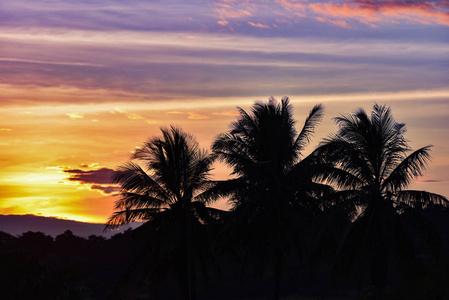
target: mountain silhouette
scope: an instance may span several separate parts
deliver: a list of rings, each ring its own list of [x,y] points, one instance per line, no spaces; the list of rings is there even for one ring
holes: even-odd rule
[[[0,230],[13,235],[19,235],[25,232],[31,231],[36,232],[38,231],[54,237],[68,230],[70,230],[74,235],[86,238],[91,235],[101,235],[108,238],[117,233],[122,232],[129,228],[137,228],[141,223],[135,223],[125,226],[120,227],[120,229],[103,231],[105,226],[104,224],[98,223],[88,223],[71,220],[61,219],[54,217],[46,217],[27,214],[29,215],[0,215]]]

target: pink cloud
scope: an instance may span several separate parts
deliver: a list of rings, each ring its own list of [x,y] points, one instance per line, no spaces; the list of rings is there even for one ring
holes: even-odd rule
[[[330,1],[316,2],[312,2],[305,0],[277,0],[256,2],[252,1],[243,1],[223,0],[215,4],[219,7],[217,11],[223,20],[227,18],[242,19],[250,17],[263,17],[268,7],[282,17],[273,20],[279,24],[284,24],[288,23],[292,20],[306,18],[312,18],[318,21],[335,25],[341,27],[350,27],[348,22],[356,22],[375,27],[382,24],[397,24],[401,22],[416,23],[426,25],[436,24],[449,26],[448,0],[438,1],[421,0],[410,2],[405,2],[394,0],[379,1],[371,0],[361,0],[336,2]],[[270,26],[262,23],[255,23],[248,21],[247,23],[252,26],[262,28],[268,28],[275,27],[274,25]]]
[[[254,27],[267,29],[272,27],[269,27],[271,26],[265,24],[259,23],[248,22],[249,25]]]
[[[245,17],[252,16],[252,13],[250,11],[242,9],[235,9],[235,10],[230,7],[223,7],[216,10],[221,19],[230,19],[241,18]]]
[[[317,17],[314,19],[320,22],[332,24],[337,26],[345,28],[349,28],[350,27],[348,23],[346,21],[342,20],[332,20],[325,18],[321,17]]]
[[[448,12],[430,2],[425,1],[408,3],[393,1],[361,1],[342,3],[325,2],[311,3],[307,5],[308,10],[317,16],[315,19],[319,21],[333,24],[344,27],[348,27],[348,21],[357,21],[374,27],[382,23],[393,24],[403,21],[417,23],[427,25],[436,24],[449,26],[449,16]],[[283,0],[284,2],[290,0]]]
[[[283,8],[287,11],[291,12],[296,16],[301,17],[305,17],[307,16],[306,12],[307,6],[307,2],[305,1],[285,0],[275,0],[276,4],[277,3]]]

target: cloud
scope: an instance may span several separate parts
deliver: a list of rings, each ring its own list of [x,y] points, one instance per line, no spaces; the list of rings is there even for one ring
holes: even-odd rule
[[[66,113],[67,117],[68,115],[70,119],[74,120],[78,119],[82,119],[84,118],[83,114],[79,113]]]
[[[193,112],[189,112],[188,115],[188,119],[194,120],[198,120],[209,119],[211,118],[208,116]]]
[[[0,214],[2,215],[17,214],[22,212],[22,207],[17,205],[16,206],[0,207]]]
[[[140,115],[136,113],[131,113],[126,111],[119,108],[116,108],[110,113],[115,114],[117,113],[125,115],[128,119],[136,120],[145,119],[145,118]]]
[[[212,113],[213,115],[228,116],[238,116],[240,115],[238,111],[224,111],[220,112],[216,112]]]
[[[446,182],[446,180],[438,180],[434,179],[430,179],[428,180],[417,180],[417,182],[424,183],[437,183]]]
[[[116,113],[125,115],[128,119],[133,120],[145,120],[147,124],[151,124],[150,125],[159,123],[155,120],[147,119],[144,117],[136,113],[132,113],[121,109],[120,108],[116,108],[112,111],[111,112],[112,114],[116,114]]]
[[[145,119],[145,118],[139,115],[140,114],[132,113],[127,113],[126,115],[128,119],[137,120]]]
[[[267,11],[272,10],[273,21],[279,24],[284,24],[305,19],[326,23],[341,27],[350,28],[349,22],[355,22],[375,27],[385,24],[414,23],[425,25],[438,25],[449,26],[449,18],[447,1],[434,1],[428,0],[406,1],[388,0],[384,1],[370,0],[325,1],[289,0],[279,0],[255,2],[253,1],[231,1],[223,0],[216,3],[217,8],[216,12],[220,19],[231,19],[246,20],[250,17],[257,17],[267,19]],[[247,21],[251,26],[263,28],[270,28],[260,23],[254,23]]]
[[[225,20],[221,20],[217,21],[217,24],[224,26],[230,25],[229,24],[229,22]]]
[[[0,128],[0,131],[8,131],[8,132],[13,130],[9,128]]]
[[[249,25],[253,27],[268,29],[271,28],[270,26],[265,24],[259,23],[248,22]]]
[[[182,115],[186,113],[179,111],[170,111],[166,113],[168,114],[177,115]]]
[[[306,8],[309,13],[315,16],[316,20],[323,22],[331,23],[338,26],[349,27],[348,22],[354,21],[376,27],[385,24],[397,24],[401,22],[408,22],[429,25],[435,24],[449,26],[449,16],[445,1],[401,1],[389,0],[385,1],[363,0],[357,0],[353,1],[348,1],[340,3],[330,2],[323,2],[307,3]],[[283,2],[289,2],[293,0],[283,0]]]
[[[116,186],[102,185],[97,185],[95,184],[91,186],[92,191],[93,190],[98,190],[105,194],[112,194],[117,192],[121,189],[120,188]]]
[[[101,166],[100,165],[99,163],[94,163],[86,164],[88,163],[84,163],[80,164],[80,167],[83,168],[88,168],[95,169],[93,168],[97,169]]]
[[[190,112],[174,111],[170,111],[166,113],[172,115],[187,115],[187,119],[196,120],[210,119],[210,117],[205,115],[200,114],[195,112]]]
[[[70,169],[62,171],[71,175],[68,180],[72,181],[76,181],[85,184],[100,184],[98,185],[106,184],[110,184],[113,176],[120,173],[120,171],[116,171],[112,169],[106,168],[100,168],[102,169],[89,170],[85,171],[80,169]]]

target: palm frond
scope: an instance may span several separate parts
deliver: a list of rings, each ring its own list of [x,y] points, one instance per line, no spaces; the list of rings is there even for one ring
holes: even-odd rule
[[[373,172],[367,160],[354,144],[336,137],[332,137],[326,140],[314,151],[314,155],[323,157],[328,163],[332,164],[337,168],[344,170],[355,177],[357,177],[359,182],[363,182],[365,184],[373,183]]]
[[[413,207],[421,208],[425,208],[431,205],[441,205],[449,207],[449,202],[447,198],[441,195],[425,191],[413,190],[403,190],[396,193],[396,203],[398,204],[403,203]]]
[[[130,223],[134,221],[147,221],[154,215],[160,212],[160,209],[155,209],[157,208],[151,209],[146,208],[144,209],[128,209],[120,211],[115,211],[112,216],[108,221],[106,225],[105,229],[114,229],[119,227],[122,225]]]
[[[400,163],[396,167],[389,175],[384,181],[382,185],[384,189],[392,191],[400,190],[408,186],[411,181],[418,176],[422,175],[422,171],[425,169],[426,165],[430,158],[429,150],[431,146],[429,145],[416,150],[408,156]]]
[[[128,162],[123,165],[119,167],[119,171],[112,179],[112,183],[116,183],[120,185],[121,190],[124,192],[129,192],[136,193],[144,195],[153,195],[165,200],[165,201],[169,201],[171,196],[153,177],[149,175],[137,164],[133,162]]]
[[[311,136],[314,134],[316,126],[320,123],[323,117],[324,111],[324,107],[320,104],[313,107],[305,121],[305,122],[301,131],[297,137],[294,143],[294,148],[295,146],[296,151],[301,152],[309,144],[311,140]]]
[[[210,186],[204,191],[193,198],[194,201],[199,201],[204,203],[208,203],[216,200],[220,198],[230,197],[237,191],[242,189],[246,185],[246,181],[242,178],[236,178],[238,179],[233,179],[218,181],[211,182],[211,186]]]
[[[118,210],[123,209],[132,209],[155,208],[159,208],[168,207],[169,204],[165,201],[158,198],[147,195],[137,194],[139,193],[125,192],[124,191],[120,193],[119,198],[115,203],[114,209]]]

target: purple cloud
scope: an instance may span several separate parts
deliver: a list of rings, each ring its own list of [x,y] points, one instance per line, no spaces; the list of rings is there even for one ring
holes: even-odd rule
[[[438,183],[445,182],[445,180],[438,180],[431,179],[427,180],[421,180],[418,182],[427,183]]]
[[[68,180],[73,181],[77,181],[81,183],[88,184],[100,185],[107,184],[111,184],[112,179],[114,175],[121,171],[116,171],[112,169],[106,168],[102,168],[97,170],[90,170],[86,171],[79,169],[74,169],[64,170],[64,172],[70,174]]]
[[[105,194],[112,194],[117,192],[121,189],[119,187],[113,186],[96,185],[92,185],[91,188],[93,190],[99,190]]]

